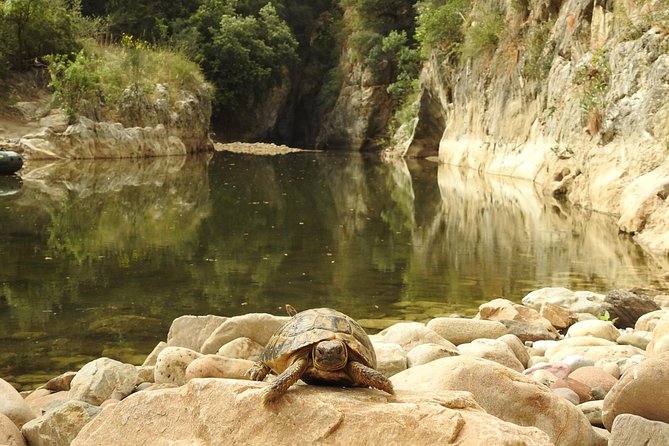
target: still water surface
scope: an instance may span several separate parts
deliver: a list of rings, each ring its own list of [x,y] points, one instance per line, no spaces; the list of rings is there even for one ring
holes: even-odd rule
[[[184,314],[236,315],[248,312],[283,313],[282,304],[289,303],[299,309],[317,306],[333,306],[359,319],[389,319],[420,320],[453,313],[472,315],[480,303],[500,296],[519,301],[528,291],[548,285],[605,292],[615,287],[658,286],[663,267],[625,236],[619,235],[612,218],[579,210],[538,194],[532,184],[415,160],[390,164],[358,154],[303,153],[272,157],[219,153],[212,155],[135,161],[85,161],[29,164],[22,172],[23,184],[3,182],[5,193],[0,202],[0,376],[28,387],[102,355],[139,364],[158,341],[165,339],[172,319]]]

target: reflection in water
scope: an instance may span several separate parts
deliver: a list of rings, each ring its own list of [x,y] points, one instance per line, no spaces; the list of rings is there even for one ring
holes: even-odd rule
[[[538,195],[531,184],[414,160],[387,165],[359,154],[338,155],[306,153],[272,157],[219,153],[214,156],[147,160],[62,162],[30,165],[22,172],[23,186],[16,194],[0,198],[0,347],[0,375],[22,383],[35,383],[101,355],[138,363],[165,334],[173,318],[186,313],[232,315],[254,311],[281,313],[284,302],[299,307],[334,306],[358,318],[422,319],[455,311],[471,315],[481,301],[502,295],[517,301],[532,289],[549,285],[604,291],[617,287],[657,285],[661,269],[630,240],[618,235],[613,221],[605,216],[583,212]]]

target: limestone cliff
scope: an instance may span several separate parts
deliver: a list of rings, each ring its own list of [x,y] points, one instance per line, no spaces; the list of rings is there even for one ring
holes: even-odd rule
[[[464,166],[492,173],[528,179],[542,185],[544,191],[590,209],[617,215],[620,230],[636,234],[638,242],[652,251],[667,253],[669,249],[669,138],[669,40],[667,27],[653,19],[668,6],[659,2],[645,2],[641,8],[632,0],[617,1],[615,12],[611,3],[598,0],[540,0],[524,11],[517,7],[518,2],[507,0],[504,5],[506,29],[496,48],[471,59],[454,64],[435,54],[423,65],[416,119],[400,128],[406,137],[386,154],[405,156],[438,155],[440,162]],[[542,24],[547,28],[538,53],[529,36]],[[545,61],[546,70],[529,71],[530,62]]]
[[[56,111],[34,123],[37,127],[35,131],[18,138],[0,137],[0,147],[18,152],[26,159],[77,159],[100,158],[135,158],[168,155],[181,155],[213,148],[208,134],[211,115],[211,94],[205,86],[198,92],[170,92],[167,86],[159,84],[151,96],[133,94],[131,89],[126,90],[118,115],[115,120],[107,119],[95,120],[82,116],[70,125],[66,116],[61,112]],[[170,94],[178,96],[176,100],[170,100]]]

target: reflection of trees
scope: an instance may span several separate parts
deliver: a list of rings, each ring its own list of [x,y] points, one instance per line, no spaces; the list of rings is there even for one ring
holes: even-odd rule
[[[219,152],[209,161],[197,157],[105,162],[74,162],[33,165],[24,174],[22,189],[15,195],[0,197],[0,250],[6,249],[0,274],[0,345],[11,344],[11,358],[0,356],[0,374],[27,363],[34,370],[36,353],[48,368],[51,361],[80,360],[76,354],[98,355],[110,348],[147,352],[157,340],[163,338],[173,317],[190,313],[231,315],[254,311],[283,312],[278,307],[288,302],[298,308],[332,305],[356,317],[425,318],[426,308],[437,313],[476,306],[476,300],[502,295],[517,299],[536,287],[558,285],[581,289],[607,290],[616,286],[652,285],[654,266],[631,241],[618,237],[614,223],[604,216],[565,208],[560,203],[537,196],[531,183],[480,175],[414,159],[385,164],[361,154],[293,154],[271,158]]]
[[[165,304],[176,290],[174,283],[191,281],[190,272],[184,265],[195,257],[198,248],[197,229],[209,212],[209,189],[206,173],[207,159],[195,157],[184,158],[172,157],[149,160],[85,161],[32,164],[23,174],[23,186],[20,194],[11,197],[11,205],[0,211],[0,246],[9,248],[3,255],[3,266],[0,270],[0,292],[7,302],[8,311],[0,313],[0,342],[22,343],[24,355],[11,362],[13,367],[21,368],[24,360],[34,370],[40,367],[35,361],[51,364],[54,355],[66,357],[100,351],[106,341],[121,345],[131,336],[135,345],[143,339],[152,344],[172,320],[159,320],[166,312]],[[144,318],[134,329],[126,325],[128,313]],[[106,328],[97,335],[89,330],[96,323]],[[117,328],[99,321],[108,318],[119,323]],[[186,308],[193,297],[184,296],[179,303]],[[161,333],[156,333],[156,326],[162,326]]]

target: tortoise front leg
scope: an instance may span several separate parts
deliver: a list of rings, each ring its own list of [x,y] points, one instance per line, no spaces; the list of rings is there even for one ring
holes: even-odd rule
[[[269,385],[264,391],[263,398],[263,404],[267,405],[274,401],[288,390],[288,388],[297,382],[307,369],[309,364],[307,357],[298,359],[282,373],[278,376],[276,380]]]
[[[392,383],[389,379],[380,372],[357,361],[350,361],[347,365],[347,372],[354,382],[378,389],[386,392],[390,394],[394,394],[394,391]]]
[[[251,380],[258,381],[262,381],[267,375],[270,371],[270,368],[262,362],[258,361],[250,368],[246,371],[245,375],[250,376]]]

